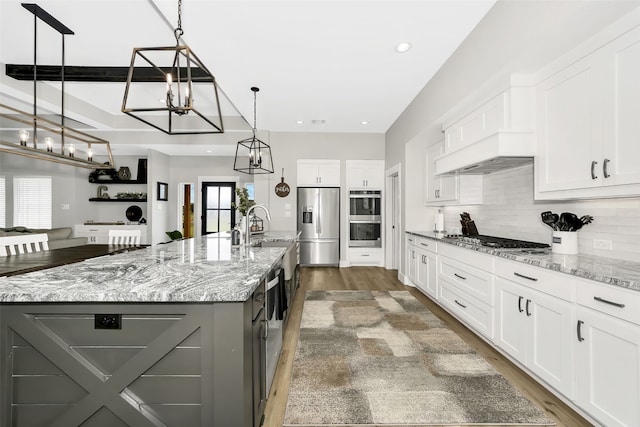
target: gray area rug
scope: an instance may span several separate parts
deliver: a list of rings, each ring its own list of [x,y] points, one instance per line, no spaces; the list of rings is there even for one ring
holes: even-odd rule
[[[542,411],[519,392],[489,364],[407,291],[307,291],[302,316],[300,335],[296,351],[284,422],[284,426],[361,425],[424,425],[463,424],[555,425]]]

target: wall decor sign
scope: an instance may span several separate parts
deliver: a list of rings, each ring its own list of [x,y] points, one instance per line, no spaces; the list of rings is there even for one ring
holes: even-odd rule
[[[282,169],[282,173],[281,182],[275,185],[275,193],[280,197],[286,197],[288,196],[290,192],[290,188],[288,184],[284,182],[284,168]]]
[[[167,201],[168,199],[168,183],[158,182],[157,185],[157,200],[162,201]]]

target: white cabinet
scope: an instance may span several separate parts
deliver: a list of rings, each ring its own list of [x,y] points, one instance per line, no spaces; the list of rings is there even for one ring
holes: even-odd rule
[[[347,187],[350,189],[383,189],[384,185],[384,160],[347,160],[346,163]]]
[[[315,159],[311,160],[305,159],[299,159],[297,162],[297,186],[304,187],[340,187],[340,160],[327,160]]]
[[[571,277],[563,277],[559,273],[551,274],[543,269],[503,260],[497,260],[495,284],[496,288],[496,332],[495,343],[506,352],[550,385],[571,399],[575,396],[572,335],[574,315],[573,292],[573,281]]]
[[[494,260],[492,256],[449,245],[439,245],[437,263],[439,296],[438,301],[452,314],[471,326],[472,329],[492,340],[494,333],[494,307],[493,268]]]
[[[110,229],[127,230],[141,230],[141,244],[148,244],[147,229],[147,225],[77,225],[79,224],[73,226],[73,233],[74,237],[86,237],[89,244],[108,244],[108,234]]]
[[[407,233],[406,235],[407,257],[407,273],[410,283],[435,300],[438,298],[437,275],[437,260],[436,256],[437,252],[437,243],[435,240],[422,237]]]
[[[468,205],[471,204],[481,204],[483,200],[482,195],[482,187],[483,179],[482,175],[436,175],[435,158],[441,155],[444,149],[444,142],[439,142],[427,148],[425,163],[426,182],[425,185],[426,193],[425,195],[426,205],[434,205],[438,206],[460,204]]]
[[[536,158],[536,199],[559,199],[628,196],[640,194],[640,170],[638,163],[640,148],[636,137],[640,134],[640,122],[638,118],[638,100],[640,96],[640,87],[637,83],[637,77],[640,73],[640,27],[624,34],[577,61],[558,65],[546,73],[553,73],[538,85],[538,154]]]
[[[383,253],[382,248],[352,248],[350,246],[347,250],[347,258],[349,265],[354,266],[383,266]]]
[[[578,306],[574,340],[577,357],[577,404],[604,425],[611,427],[616,426],[640,426],[640,295],[636,292],[618,289],[582,279],[577,289]]]

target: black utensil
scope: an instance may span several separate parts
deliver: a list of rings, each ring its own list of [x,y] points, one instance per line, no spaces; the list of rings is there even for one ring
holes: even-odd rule
[[[541,213],[541,217],[542,221],[550,227],[555,230],[555,225],[556,221],[554,218],[554,214],[550,211],[546,211]]]
[[[585,215],[579,218],[579,223],[575,229],[578,230],[582,228],[583,226],[588,224],[592,222],[593,221],[593,217],[588,215]]]

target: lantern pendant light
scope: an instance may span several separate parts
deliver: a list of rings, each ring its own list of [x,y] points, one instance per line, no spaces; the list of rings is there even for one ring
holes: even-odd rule
[[[234,163],[234,170],[244,173],[251,174],[265,174],[274,172],[273,163],[270,146],[256,137],[256,99],[259,88],[255,87],[250,87],[254,94],[254,123],[252,131],[253,136],[238,142],[236,152]]]
[[[184,33],[182,26],[182,0],[178,0],[178,24],[174,32],[177,45],[170,47],[158,47],[134,48],[128,75],[121,111],[169,135],[224,133],[224,129],[218,93],[218,87],[214,76],[187,45],[179,44]],[[149,78],[148,72],[154,73]],[[149,93],[158,94],[150,97]]]

